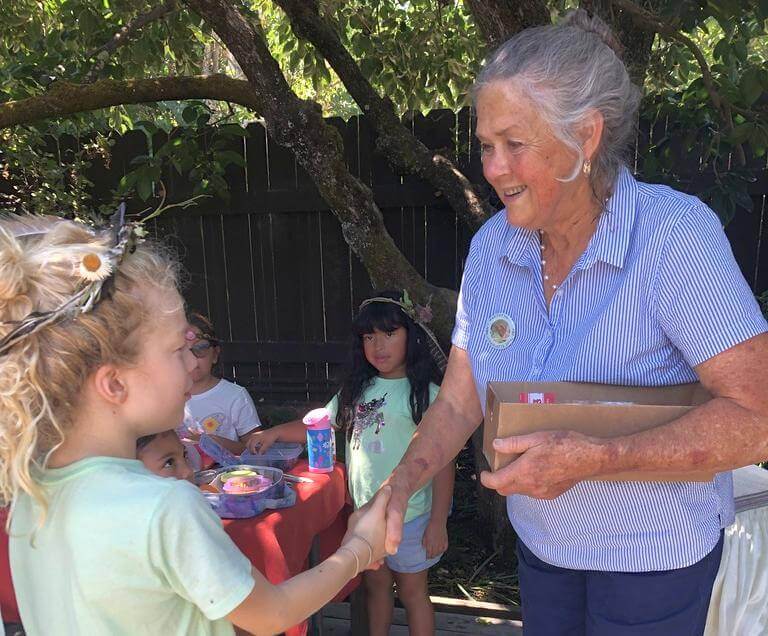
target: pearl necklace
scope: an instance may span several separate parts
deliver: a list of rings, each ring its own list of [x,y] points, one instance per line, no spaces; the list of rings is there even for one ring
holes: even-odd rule
[[[544,250],[545,248],[543,238],[543,233],[540,229],[538,232],[540,244],[541,258],[541,269],[543,277],[545,284],[549,284],[553,291],[557,291],[559,285],[552,283],[548,283],[550,277],[545,271],[547,261],[544,257]]]

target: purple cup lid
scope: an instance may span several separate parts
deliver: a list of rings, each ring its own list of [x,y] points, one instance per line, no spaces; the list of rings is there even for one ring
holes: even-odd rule
[[[317,408],[307,413],[303,418],[303,422],[307,427],[314,428],[324,428],[326,424],[330,425],[330,411],[326,408]]]

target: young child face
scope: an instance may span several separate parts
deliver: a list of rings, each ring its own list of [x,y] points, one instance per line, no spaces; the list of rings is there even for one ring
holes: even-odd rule
[[[363,334],[362,339],[364,352],[366,359],[378,372],[380,377],[390,379],[406,377],[407,331],[404,327],[400,326],[392,331],[386,332],[375,329],[373,333]]]
[[[137,437],[173,429],[183,421],[185,401],[189,398],[192,385],[191,371],[196,361],[189,348],[189,342],[186,338],[187,326],[182,300],[178,293],[151,289],[145,294],[147,306],[152,307],[153,318],[147,327],[141,328],[141,349],[136,363],[123,370],[122,375],[126,385],[128,398],[125,404],[125,414]]]
[[[195,365],[192,371],[192,378],[195,383],[206,380],[211,377],[212,366],[216,364],[219,353],[219,347],[213,346],[209,346],[208,348],[198,353],[199,357],[195,357]],[[191,342],[193,346],[208,341],[200,338],[203,334],[199,328],[190,325],[187,329],[195,335],[195,340]]]
[[[171,477],[182,480],[192,481],[193,472],[187,461],[185,448],[174,431],[167,431],[159,434],[137,452],[137,458],[145,465],[148,470],[161,477]]]

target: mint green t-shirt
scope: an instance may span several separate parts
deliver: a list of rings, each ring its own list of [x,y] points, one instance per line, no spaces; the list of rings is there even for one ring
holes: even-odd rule
[[[388,379],[376,377],[370,387],[366,389],[356,405],[351,440],[346,443],[346,459],[350,494],[357,509],[369,501],[401,460],[417,428],[413,421],[409,402],[411,387],[408,378]],[[406,522],[431,511],[432,497],[432,486],[430,482],[411,496],[405,518]],[[338,397],[334,396],[327,406],[334,421],[338,410]],[[440,389],[436,384],[430,384],[430,405]]]
[[[235,631],[225,617],[248,596],[254,585],[250,563],[224,531],[220,521],[197,488],[187,481],[159,477],[149,472],[140,461],[107,457],[96,457],[82,460],[63,468],[46,470],[40,480],[48,494],[49,507],[45,523],[39,528],[38,507],[27,494],[19,497],[12,517],[10,547],[12,577],[23,625],[29,636],[67,635],[112,636],[231,635]]]

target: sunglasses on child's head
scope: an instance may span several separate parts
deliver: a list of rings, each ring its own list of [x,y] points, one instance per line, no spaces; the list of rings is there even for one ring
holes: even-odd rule
[[[196,358],[201,358],[205,356],[209,351],[217,345],[216,343],[208,340],[200,340],[190,346],[190,350]]]
[[[187,340],[195,342],[190,345],[190,352],[197,358],[201,358],[205,356],[211,348],[218,346],[218,341],[207,334],[202,333],[198,336],[194,331],[190,330],[186,333]]]

